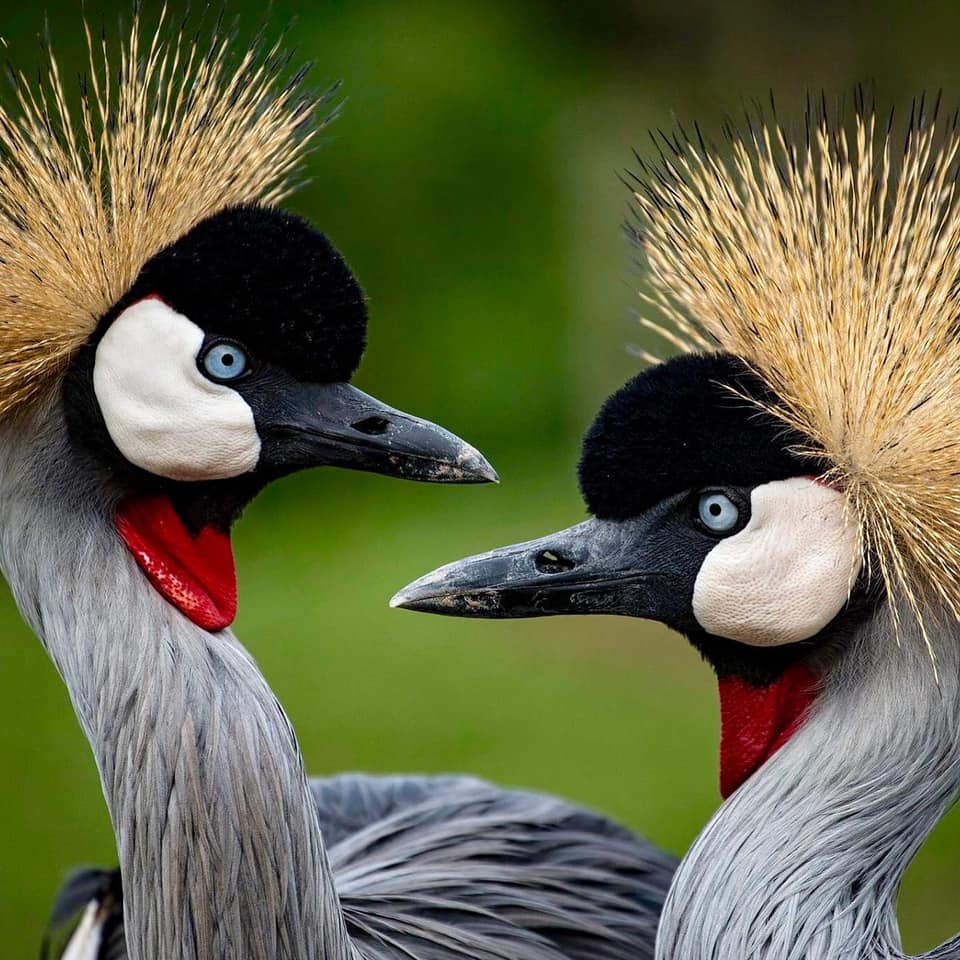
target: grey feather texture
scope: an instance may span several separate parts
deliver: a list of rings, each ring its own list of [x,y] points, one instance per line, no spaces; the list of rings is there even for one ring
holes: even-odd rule
[[[895,901],[906,867],[960,791],[960,632],[953,617],[929,609],[927,621],[939,668],[938,681],[913,617],[905,611],[898,645],[888,609],[884,605],[862,623],[855,634],[830,652],[823,685],[807,720],[785,745],[721,806],[679,866],[663,912],[656,954],[658,960],[903,960]],[[960,942],[956,939],[927,955],[928,960],[960,959]]]
[[[509,957],[566,958],[619,958],[652,956],[657,920],[675,863],[672,859],[601,816],[543,795],[503,789],[468,777],[382,777],[355,774],[311,781],[324,837],[330,837],[329,859],[348,933],[361,958],[505,960]],[[128,956],[121,937],[115,937],[97,960],[119,960]],[[83,905],[71,897],[74,910]]]
[[[290,960],[563,960],[650,957],[657,916],[672,868],[669,858],[601,818],[549,798],[502,790],[471,780],[414,781],[356,778],[310,787],[292,727],[255,663],[229,630],[211,634],[195,626],[151,588],[111,525],[118,491],[68,444],[60,408],[54,400],[0,427],[0,562],[25,619],[38,634],[67,685],[76,713],[93,750],[117,840],[122,876],[126,949],[131,960],[238,960],[251,957]],[[324,819],[338,836],[328,855],[320,835]]]

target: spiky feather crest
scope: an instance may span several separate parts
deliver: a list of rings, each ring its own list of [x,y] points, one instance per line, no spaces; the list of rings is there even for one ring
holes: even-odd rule
[[[956,122],[923,116],[922,103],[913,113],[903,137],[860,104],[849,125],[809,111],[804,134],[795,142],[775,119],[752,118],[744,134],[731,131],[728,157],[704,144],[702,136],[665,138],[659,164],[643,168],[634,185],[641,241],[649,269],[649,288],[643,297],[658,315],[643,321],[683,350],[724,350],[741,356],[771,387],[779,400],[775,413],[810,439],[809,454],[828,459],[859,523],[864,553],[878,562],[891,598],[905,595],[921,624],[929,601],[937,598],[960,618],[960,200],[957,183],[960,142]]]
[[[107,310],[129,289],[143,265],[202,219],[232,204],[279,202],[288,192],[313,136],[323,124],[310,123],[323,99],[303,92],[303,71],[284,84],[285,62],[276,47],[261,50],[257,43],[233,61],[231,36],[216,26],[209,40],[184,39],[184,28],[164,40],[165,11],[148,42],[139,13],[114,59],[104,38],[97,42],[85,24],[90,72],[81,85],[79,110],[70,110],[68,92],[52,52],[45,73],[36,84],[14,71],[12,107],[0,106],[0,416],[34,397],[61,372]]]

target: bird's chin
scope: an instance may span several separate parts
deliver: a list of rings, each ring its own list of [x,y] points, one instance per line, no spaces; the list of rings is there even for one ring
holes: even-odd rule
[[[738,676],[722,677],[718,680],[721,712],[720,782],[721,795],[726,799],[746,781],[783,746],[802,725],[817,695],[820,677],[804,663],[797,663],[782,672],[778,678],[764,685],[757,685]]]
[[[188,528],[170,499],[163,495],[128,498],[119,505],[115,520],[117,531],[147,578],[160,595],[196,625],[208,631],[218,631],[226,628],[233,622],[237,609],[237,593],[234,561],[229,534],[222,529],[207,525],[195,531]]]

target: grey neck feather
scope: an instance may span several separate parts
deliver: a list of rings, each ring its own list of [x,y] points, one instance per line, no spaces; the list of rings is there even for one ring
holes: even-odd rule
[[[131,960],[229,960],[240,957],[343,960],[352,956],[322,843],[316,812],[292,727],[252,659],[229,631],[211,634],[193,625],[151,588],[112,528],[114,498],[94,468],[81,462],[68,445],[58,404],[50,403],[31,419],[0,427],[0,562],[24,617],[40,637],[63,678],[95,756],[116,835],[124,883],[127,941]]]
[[[839,655],[806,722],[785,746],[724,803],[694,843],[677,872],[660,923],[657,960],[858,960],[902,957],[896,914],[896,898],[906,866],[957,795],[960,778],[960,633],[956,626],[931,628],[939,669],[939,687],[922,639],[906,614],[899,647],[886,608],[877,611]],[[960,957],[960,945],[954,940],[929,957]]]

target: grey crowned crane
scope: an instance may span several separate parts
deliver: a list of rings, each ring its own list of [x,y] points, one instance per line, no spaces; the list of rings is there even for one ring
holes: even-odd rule
[[[123,888],[116,877],[81,874],[60,905],[90,899],[65,954],[71,960],[229,960],[239,958],[298,960],[610,960],[650,956],[655,923],[673,863],[601,816],[540,795],[502,790],[469,778],[346,777],[309,782],[292,727],[265,679],[229,627],[237,607],[230,525],[264,485],[297,469],[328,464],[423,480],[482,483],[496,476],[477,451],[437,426],[389,408],[348,385],[365,345],[366,307],[358,282],[330,242],[307,223],[277,209],[316,129],[310,118],[321,104],[305,92],[300,74],[285,84],[279,54],[247,52],[233,64],[231,39],[144,41],[139,18],[114,65],[94,43],[79,117],[71,118],[55,61],[39,90],[20,78],[18,115],[0,114],[0,563],[21,611],[57,666],[93,752],[116,836]]]
[[[584,441],[580,485],[592,518],[566,530],[445,566],[403,589],[393,605],[468,618],[611,614],[659,620],[687,636],[717,673],[721,707],[721,786],[725,800],[677,868],[662,915],[655,954],[661,960],[883,960],[902,957],[895,901],[905,868],[960,791],[960,243],[957,126],[925,115],[921,104],[901,141],[862,107],[848,126],[811,113],[798,143],[776,124],[754,119],[746,136],[733,134],[731,161],[679,135],[637,179],[640,243],[650,269],[647,299],[661,310],[649,320],[687,354],[648,368],[607,400]],[[925,956],[960,958],[960,937]]]

